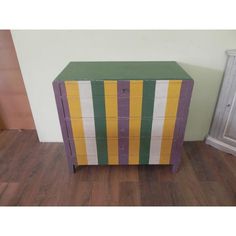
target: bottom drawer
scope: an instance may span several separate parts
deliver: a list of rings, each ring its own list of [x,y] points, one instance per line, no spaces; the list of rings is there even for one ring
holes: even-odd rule
[[[75,157],[76,160],[78,165],[164,165],[173,164],[169,161],[165,161],[167,162],[161,161],[159,161],[163,158],[168,160],[171,158],[168,155],[164,156],[163,155],[157,158],[156,157],[156,161],[148,162],[147,164],[143,164],[140,160],[140,159],[135,156],[129,156],[128,162],[126,163],[119,162],[119,157],[117,156],[108,156],[108,157],[107,161],[100,162],[97,155],[93,155],[85,156],[79,155]]]
[[[70,140],[70,146],[74,145],[75,149],[75,153],[71,155],[75,156],[79,165],[98,164],[112,164],[116,165],[121,164],[169,164],[170,162],[171,152],[174,141],[172,139],[168,139],[157,137],[143,137],[139,138],[133,137],[134,138],[123,138],[117,139],[113,138],[107,139],[97,138],[89,138],[83,139],[81,138]]]

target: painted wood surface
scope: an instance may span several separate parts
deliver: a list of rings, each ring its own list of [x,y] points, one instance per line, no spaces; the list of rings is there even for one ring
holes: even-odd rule
[[[106,120],[107,134],[107,138],[108,158],[108,163],[111,164],[118,164],[118,112],[117,91],[117,81],[112,82],[112,83],[106,81],[104,82],[105,94],[105,105],[106,117],[101,117]],[[103,141],[106,142],[106,140]]]
[[[134,81],[130,81],[130,97],[129,106],[130,110],[129,127],[129,161],[128,159],[129,164],[139,164],[139,159],[140,139],[141,121],[142,115],[141,117],[142,111],[142,103],[143,85],[143,81],[139,81],[138,80]]]
[[[93,99],[94,111],[95,129],[96,137],[99,137],[101,134],[106,140],[107,135],[107,131],[106,133],[107,128],[106,119],[103,117],[106,117],[105,104],[104,91],[104,87],[103,83],[98,83],[93,81],[91,82],[92,88],[92,93]],[[103,165],[108,163],[108,161],[107,142],[103,142],[103,140],[98,138],[96,140],[97,146],[98,164]],[[95,94],[99,94],[102,96],[95,96]]]
[[[71,80],[76,81],[80,80],[87,81],[97,81],[98,83],[103,81],[134,80],[191,80],[191,78],[182,68],[177,62],[173,61],[127,61],[123,62],[115,61],[104,61],[102,62],[70,62],[61,73],[57,76],[56,80],[63,81],[67,81]]]
[[[76,152],[75,154],[79,165],[84,165],[88,164],[86,156],[86,145],[84,137],[84,128],[83,121],[80,119],[76,120],[72,120],[71,124],[73,133],[73,136],[81,136],[82,138],[78,140],[79,139],[74,139],[74,143]],[[65,82],[65,87],[67,92],[68,91],[72,90],[75,92],[76,96],[78,99],[72,102],[71,96],[67,96],[68,103],[69,107],[69,113],[71,117],[76,117],[76,113],[80,118],[82,115],[81,104],[79,99],[80,95],[78,83],[69,83]]]
[[[133,165],[142,164],[146,165],[159,164],[172,164],[174,172],[178,168],[181,158],[181,151],[193,84],[191,77],[175,62],[72,62],[61,72],[54,82],[55,93],[64,142],[67,152],[69,165]]]
[[[72,132],[68,132],[68,137],[71,147],[75,146],[75,152],[71,154],[76,157],[77,165],[104,165],[108,164],[112,165],[141,164],[172,164],[176,153],[181,151],[182,142],[177,142],[179,129],[184,129],[186,121],[183,124],[183,117],[187,117],[186,101],[189,101],[191,93],[185,95],[189,87],[184,85],[187,83],[193,84],[191,80],[186,81],[178,80],[151,80],[146,81],[140,80],[122,81],[66,81],[61,83],[66,85],[61,87],[61,98],[64,104],[68,103],[68,112],[65,112],[65,118],[67,127],[71,127]]]
[[[129,134],[129,119],[126,119],[130,117],[129,110],[130,110],[129,103],[130,98],[129,97],[130,85],[130,81],[120,81],[122,80],[118,81],[118,99],[117,97],[118,105],[118,117],[125,118],[123,119],[118,119],[118,130],[119,140],[118,144],[119,156],[119,164],[128,164],[129,150],[129,138],[128,140]]]
[[[149,151],[151,140],[151,134],[152,122],[149,118],[149,122],[141,122],[141,135],[140,144],[139,163],[142,164],[148,164],[149,160],[149,156],[150,150]],[[153,117],[153,110],[155,94],[155,81],[144,81],[143,85],[142,112],[142,118],[143,120],[148,117]]]
[[[166,102],[168,94],[168,91],[169,81],[162,81],[164,82],[157,81],[156,84],[156,90],[155,88],[157,100],[155,98],[153,116],[156,117],[162,117],[162,119],[161,120],[153,119],[151,136],[154,137],[162,137],[163,133],[163,129],[165,118]],[[156,139],[152,138],[150,146],[150,151],[149,164],[158,164],[160,163],[161,149],[161,139]]]
[[[169,83],[168,90],[168,94],[166,103],[165,116],[165,117],[169,117],[171,116],[176,117],[177,109],[178,111],[178,106],[179,97],[181,86],[182,81],[170,81]],[[171,138],[167,140],[162,140],[161,146],[160,163],[161,164],[169,164],[170,162],[170,158],[173,140],[174,130],[175,126],[175,122],[171,123],[166,121],[168,120],[166,119],[164,120],[163,129],[163,136],[170,135]],[[170,97],[174,95],[176,95],[177,99],[173,101]]]
[[[86,148],[87,160],[88,164],[98,164],[97,151],[96,141],[94,139],[90,139],[89,136],[95,136],[95,124],[94,119],[83,119],[84,135],[85,142],[86,144]],[[86,100],[80,99],[81,107],[81,115],[82,113],[84,117],[94,117],[94,113],[93,102],[92,96],[91,83],[87,83],[83,81],[79,81],[78,83],[79,89],[79,96],[82,98],[86,96],[87,95],[88,97],[87,102],[83,102]]]

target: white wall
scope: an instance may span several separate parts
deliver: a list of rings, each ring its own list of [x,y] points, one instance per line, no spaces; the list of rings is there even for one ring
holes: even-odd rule
[[[236,48],[236,31],[17,31],[13,30],[12,34],[23,76],[38,134],[40,141],[47,142],[62,141],[58,117],[54,97],[52,86],[52,82],[55,78],[69,61],[134,60],[175,60],[180,63],[185,70],[193,77],[195,84],[187,127],[185,140],[202,140],[208,132],[226,60],[225,50]]]

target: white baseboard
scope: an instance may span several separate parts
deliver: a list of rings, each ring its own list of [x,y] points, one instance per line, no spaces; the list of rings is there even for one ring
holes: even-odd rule
[[[236,148],[228,144],[222,142],[216,139],[209,136],[206,139],[206,144],[210,145],[218,149],[227,153],[229,153],[235,156],[236,156]]]

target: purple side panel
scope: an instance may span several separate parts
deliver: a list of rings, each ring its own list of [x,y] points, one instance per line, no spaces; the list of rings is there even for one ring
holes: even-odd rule
[[[119,148],[118,146],[119,160],[119,164],[123,165],[128,164],[129,144],[129,139],[126,137],[129,137],[129,98],[130,82],[128,81],[118,81],[118,88],[117,86],[118,92],[118,118],[119,116],[118,123],[118,142]]]
[[[67,133],[70,140],[70,144],[71,152],[73,160],[73,162],[77,165],[78,165],[76,157],[75,145],[73,139],[72,141],[73,136],[72,125],[71,127],[71,122],[66,122],[67,132],[69,133]],[[68,101],[67,99],[65,100],[64,98],[63,102],[64,112],[64,116],[66,117],[70,117]],[[66,91],[65,84],[63,81],[60,85],[61,90],[62,94],[65,94],[66,96]]]
[[[182,83],[179,101],[178,107],[177,116],[174,133],[174,138],[175,142],[173,142],[171,154],[171,163],[173,167],[172,171],[175,172],[177,171],[181,160],[182,151],[182,147],[184,139],[185,130],[188,114],[189,107],[190,103],[193,85],[193,80],[183,80]]]
[[[59,118],[62,134],[65,147],[66,154],[68,165],[69,168],[72,173],[73,171],[73,165],[76,163],[73,156],[73,151],[72,146],[69,142],[68,133],[68,128],[66,124],[65,117],[65,109],[66,105],[62,103],[62,97],[61,99],[62,92],[61,90],[65,89],[64,82],[61,82],[56,80],[53,82],[53,86],[55,97],[57,107]],[[67,105],[67,113],[68,111],[68,103]]]

